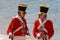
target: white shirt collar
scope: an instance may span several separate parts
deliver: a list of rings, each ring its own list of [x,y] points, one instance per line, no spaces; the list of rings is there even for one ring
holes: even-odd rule
[[[23,24],[23,21],[19,15],[18,15],[14,17],[18,18]]]

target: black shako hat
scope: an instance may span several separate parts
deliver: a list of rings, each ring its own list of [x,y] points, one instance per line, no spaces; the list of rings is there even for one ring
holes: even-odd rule
[[[25,4],[18,4],[18,11],[26,11],[27,5]]]
[[[47,13],[49,9],[49,7],[41,5],[40,8],[40,12],[42,12]]]

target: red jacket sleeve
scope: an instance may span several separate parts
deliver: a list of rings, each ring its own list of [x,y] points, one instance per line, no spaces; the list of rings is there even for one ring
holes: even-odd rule
[[[15,21],[15,17],[14,19],[13,17],[8,27],[7,32],[7,34],[8,36],[11,31],[12,33],[12,27]]]
[[[37,33],[39,33],[39,30],[37,28],[39,25],[39,23],[37,19],[34,23],[33,32],[33,36],[36,38]]]
[[[48,32],[49,40],[54,34],[54,30],[52,21],[49,21],[48,26],[49,24]]]

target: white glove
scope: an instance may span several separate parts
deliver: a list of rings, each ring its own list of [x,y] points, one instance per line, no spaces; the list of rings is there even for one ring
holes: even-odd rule
[[[41,35],[41,31],[39,34],[38,32],[36,38],[39,39],[40,35]]]

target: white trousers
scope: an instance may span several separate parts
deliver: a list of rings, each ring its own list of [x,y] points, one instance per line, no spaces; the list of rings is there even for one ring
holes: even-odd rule
[[[13,40],[26,40],[25,36],[14,36]]]
[[[43,40],[41,37],[40,39],[36,39],[39,40]],[[46,39],[49,40],[51,39]]]

